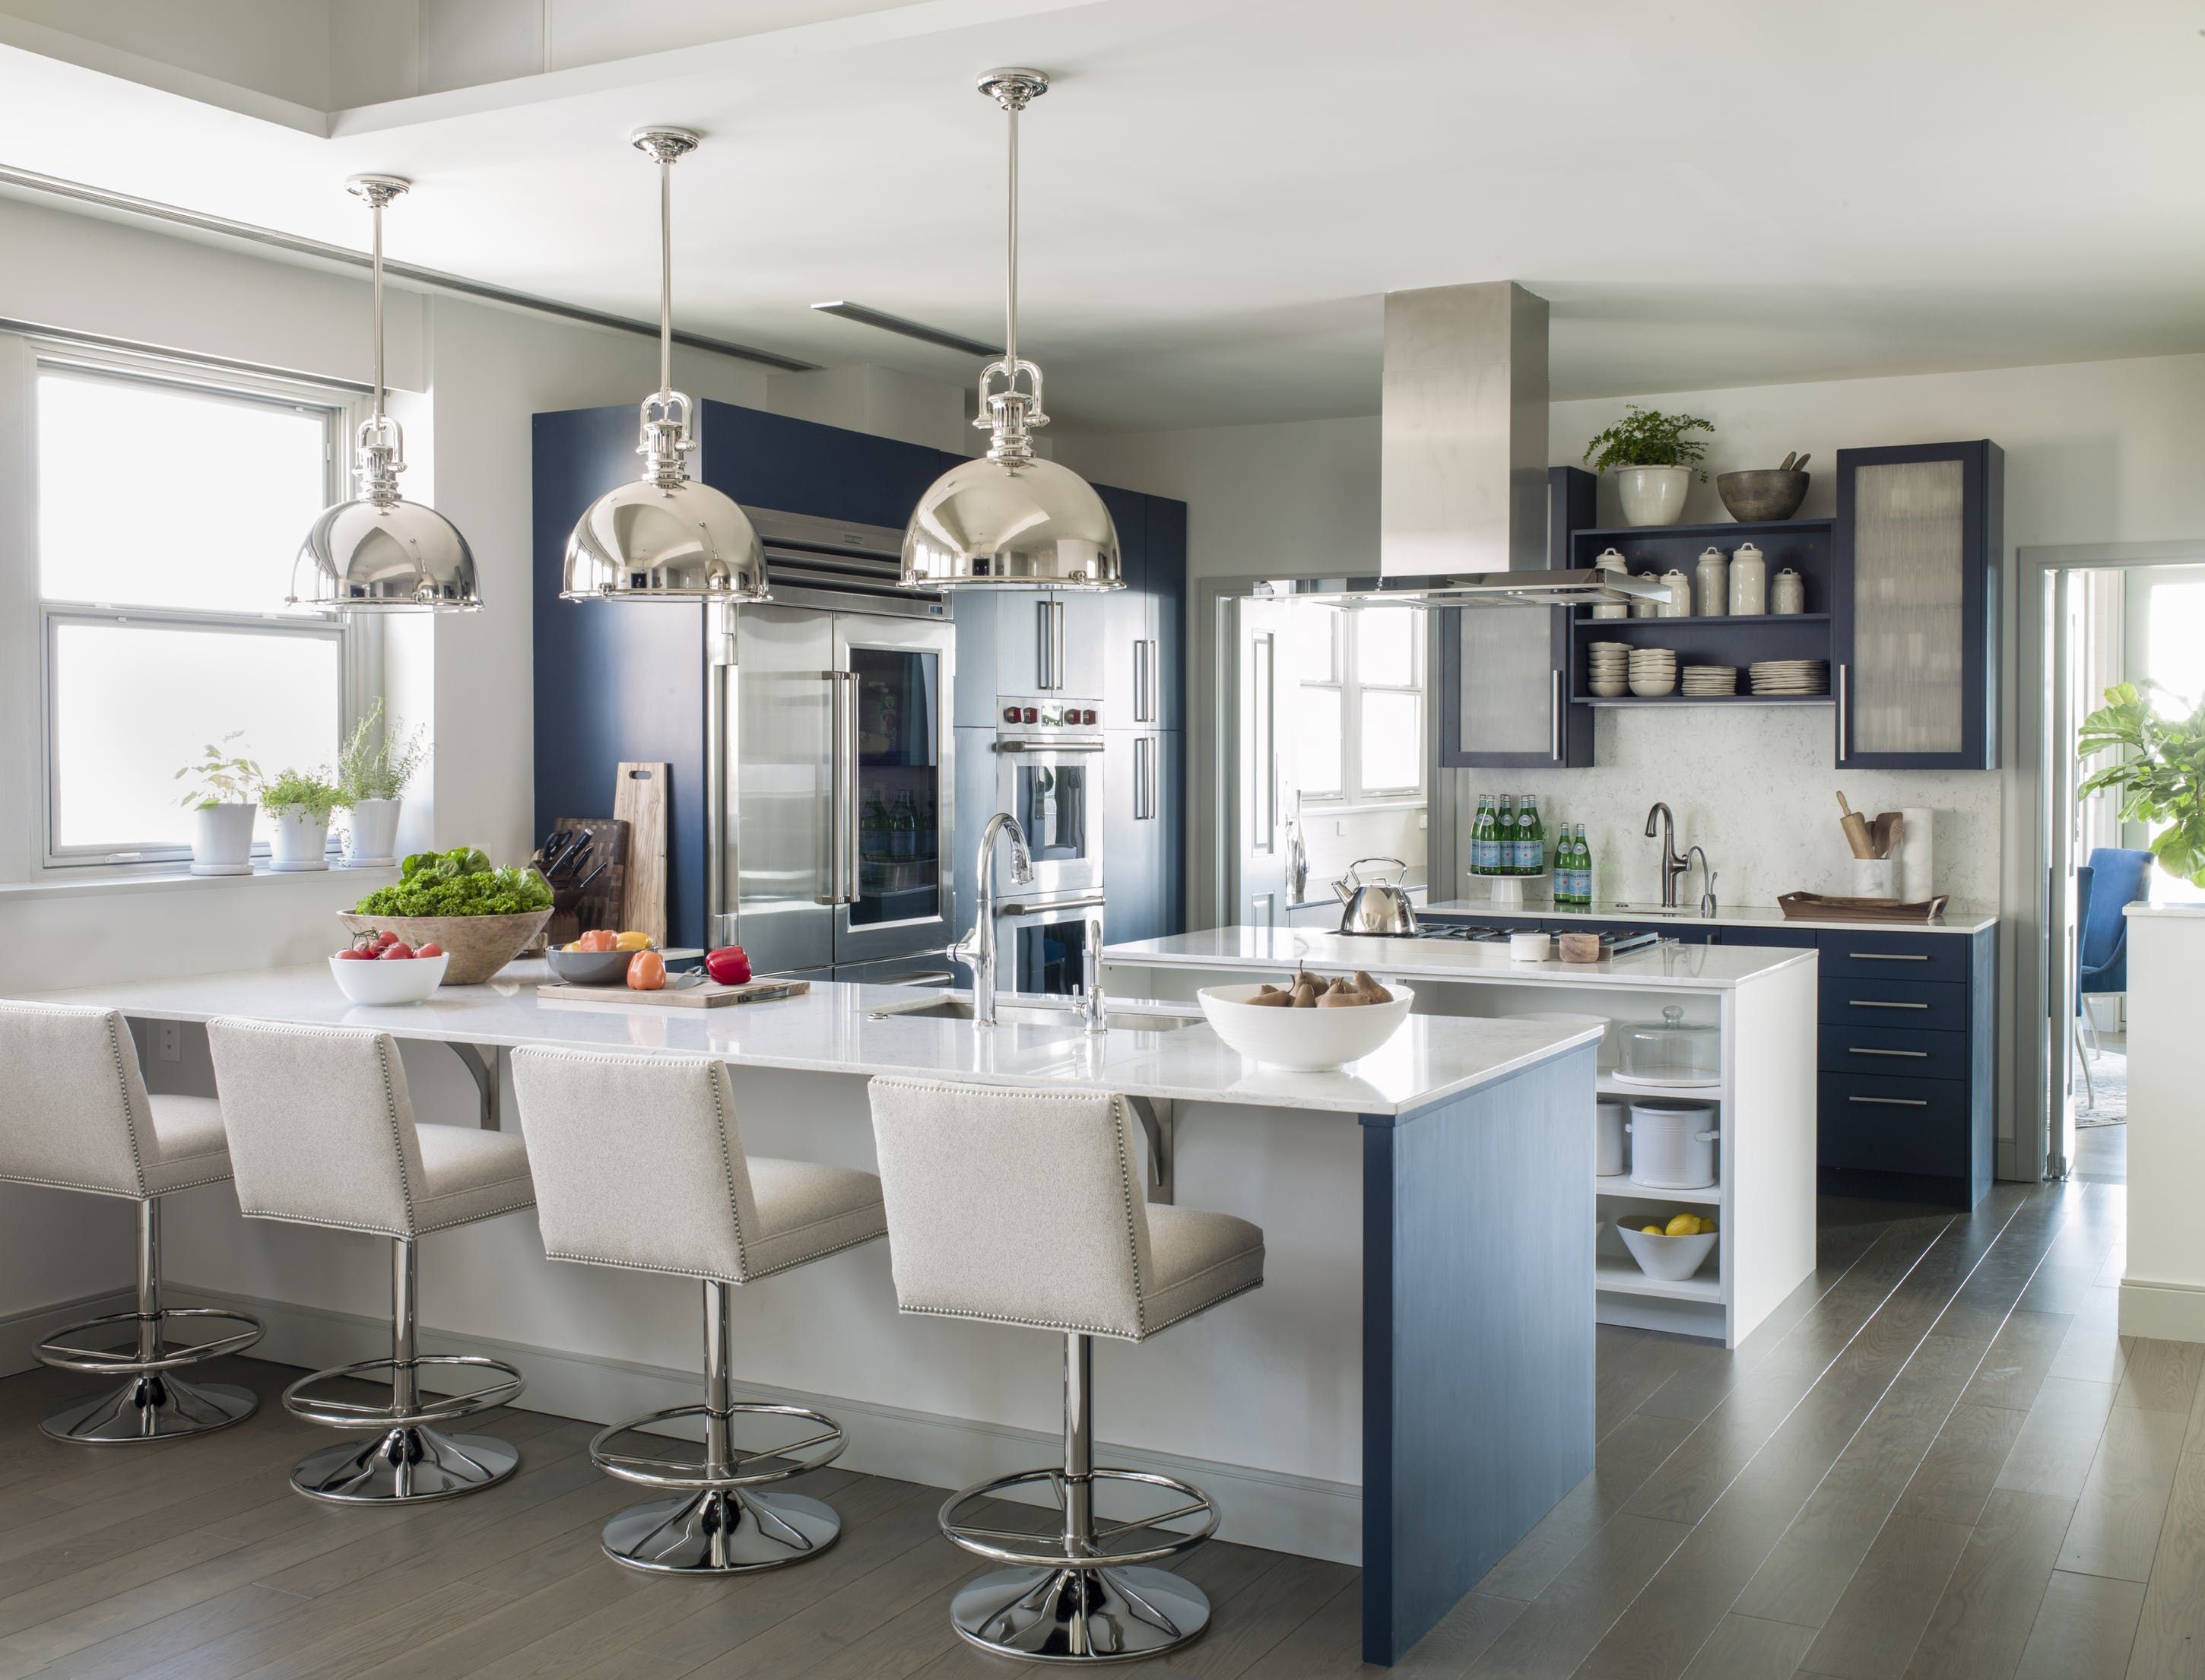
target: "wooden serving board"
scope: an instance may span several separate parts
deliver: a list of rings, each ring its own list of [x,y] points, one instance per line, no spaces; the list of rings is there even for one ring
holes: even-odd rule
[[[628,824],[620,929],[644,931],[659,946],[667,943],[667,857],[670,763],[622,763],[618,767],[613,815]]]
[[[633,989],[626,985],[585,986],[558,982],[539,983],[537,994],[546,999],[612,1003],[633,1006],[704,1008],[775,1000],[803,995],[811,989],[811,981],[764,979],[732,986],[708,981],[698,985],[649,991]]]
[[[1813,921],[1847,920],[1886,922],[1896,923],[1924,923],[1934,920],[1942,913],[1950,895],[1941,894],[1925,901],[1906,902],[1893,899],[1827,896],[1810,893],[1794,893],[1779,896],[1778,904],[1786,919]]]

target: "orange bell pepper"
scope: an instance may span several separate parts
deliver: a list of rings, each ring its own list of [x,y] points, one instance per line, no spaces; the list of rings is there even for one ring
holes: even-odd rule
[[[646,950],[635,953],[628,966],[626,982],[630,988],[648,991],[663,988],[666,979],[666,970],[663,958],[659,952]]]

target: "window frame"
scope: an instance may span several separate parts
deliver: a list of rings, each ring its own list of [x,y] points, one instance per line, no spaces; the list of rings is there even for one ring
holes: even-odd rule
[[[371,617],[304,611],[202,611],[46,596],[35,508],[28,522],[30,595],[38,612],[38,754],[39,864],[43,870],[168,872],[193,857],[190,844],[134,842],[120,838],[99,844],[62,846],[57,843],[60,763],[56,747],[56,634],[65,624],[131,625],[334,641],[338,646],[340,736],[364,716],[380,686],[381,626]],[[214,400],[252,403],[304,412],[318,418],[324,431],[324,502],[329,506],[344,496],[342,446],[363,408],[353,393],[250,376],[184,359],[143,358],[30,337],[29,492],[35,502],[40,432],[37,417],[37,381],[50,372],[149,385]],[[257,835],[251,857],[259,862],[270,852],[267,837]],[[333,827],[326,853],[334,858],[341,849]]]
[[[1406,681],[1371,681],[1364,677],[1353,623],[1356,613],[1373,609],[1347,605],[1331,611],[1331,680],[1300,680],[1299,687],[1337,691],[1341,703],[1341,788],[1334,793],[1313,793],[1302,789],[1305,804],[1337,814],[1353,810],[1416,807],[1428,803],[1429,707],[1425,683],[1426,638],[1418,629],[1410,636],[1410,661]],[[1362,744],[1364,692],[1412,695],[1417,703],[1418,780],[1412,785],[1400,788],[1371,788],[1364,784]],[[1378,608],[1415,614],[1415,608],[1403,606]]]

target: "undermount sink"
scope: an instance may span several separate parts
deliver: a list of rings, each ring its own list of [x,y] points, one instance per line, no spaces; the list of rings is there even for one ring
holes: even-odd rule
[[[998,998],[996,1024],[1026,1026],[1057,1026],[1073,1033],[1083,1030],[1075,1006],[1070,1003],[1045,1003],[1029,999],[1015,1002]],[[878,1006],[871,1012],[873,1019],[900,1018],[973,1021],[975,1006],[968,994],[937,993],[918,1002]],[[1111,1006],[1108,1013],[1108,1024],[1114,1029],[1162,1032],[1203,1022],[1201,1012],[1177,1012],[1146,1008]]]
[[[1608,911],[1633,918],[1646,917],[1685,919],[1703,919],[1698,909],[1687,907],[1638,906],[1616,903],[1608,907]]]

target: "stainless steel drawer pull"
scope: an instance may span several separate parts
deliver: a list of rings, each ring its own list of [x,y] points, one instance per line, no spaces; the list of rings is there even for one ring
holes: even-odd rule
[[[1929,1004],[1919,1002],[1868,1000],[1854,999],[1847,1000],[1851,1006],[1927,1012],[1932,1006]]]
[[[1852,952],[1846,953],[1853,960],[1881,960],[1927,962],[1931,959],[1926,953],[1901,953],[1864,952]]]
[[[1905,1050],[1857,1047],[1851,1049],[1851,1053],[1857,1055],[1927,1060],[1930,1053],[1917,1050]]]
[[[1863,1105],[1908,1107],[1926,1108],[1930,1105],[1927,1100],[1851,1095],[1848,1100],[1852,1103]]]

